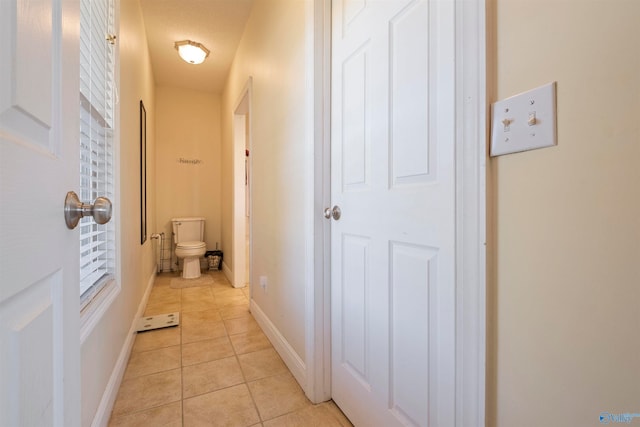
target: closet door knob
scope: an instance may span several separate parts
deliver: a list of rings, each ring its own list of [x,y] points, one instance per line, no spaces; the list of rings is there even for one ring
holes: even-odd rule
[[[336,205],[332,208],[331,213],[331,214],[334,220],[338,221],[341,217],[341,210],[339,206]]]
[[[334,220],[339,220],[341,216],[341,210],[339,206],[336,205],[332,208],[329,207],[324,209],[324,217],[328,219],[332,218],[332,216]]]
[[[105,224],[111,219],[112,213],[112,203],[107,197],[99,197],[95,200],[93,205],[82,203],[75,192],[71,191],[66,194],[64,209],[64,215],[66,224],[69,229],[74,229],[82,218],[86,216],[92,216],[95,222],[99,224]]]

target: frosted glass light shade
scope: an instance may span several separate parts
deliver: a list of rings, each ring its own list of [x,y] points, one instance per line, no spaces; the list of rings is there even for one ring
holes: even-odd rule
[[[180,56],[184,61],[193,64],[199,64],[203,62],[209,54],[210,52],[205,46],[200,43],[189,40],[175,42],[175,48],[177,49]]]

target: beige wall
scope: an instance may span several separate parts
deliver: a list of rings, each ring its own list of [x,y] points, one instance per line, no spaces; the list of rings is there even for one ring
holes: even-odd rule
[[[120,278],[121,291],[82,346],[82,426],[91,425],[110,378],[147,286],[155,271],[155,258],[153,244],[149,238],[144,245],[140,245],[140,187],[139,100],[144,100],[147,113],[147,156],[151,161],[147,162],[148,183],[153,183],[155,178],[155,166],[152,160],[155,155],[154,108],[154,82],[147,49],[147,43],[138,1],[121,1],[120,10],[120,31],[118,39],[120,55],[119,107],[120,111],[119,172],[119,212],[120,257],[121,261]],[[155,197],[154,185],[148,185],[147,193],[149,234],[156,226],[154,211]]]
[[[488,29],[490,34],[490,102],[557,80],[558,84],[558,147],[491,159],[488,185],[491,231],[488,291],[488,426],[597,426],[600,411],[639,413],[640,383],[640,144],[640,3],[636,0],[550,0],[544,1],[490,0]]]
[[[233,209],[232,146],[233,112],[249,77],[253,76],[252,121],[252,238],[254,255],[251,283],[258,284],[258,276],[268,276],[268,293],[256,286],[252,297],[303,361],[305,357],[305,282],[310,262],[306,248],[310,238],[305,221],[313,215],[307,207],[307,185],[314,171],[306,166],[310,163],[313,143],[307,123],[308,117],[305,58],[305,40],[306,36],[305,17],[307,2],[299,0],[257,0],[240,43],[222,98],[222,166],[223,170],[222,215],[223,245],[225,252],[225,264],[231,261],[226,257],[231,251],[231,233]]]
[[[215,249],[217,242],[221,242],[220,225],[221,208],[220,193],[220,96],[214,94],[178,88],[160,86],[156,88],[156,118],[157,150],[155,160],[158,172],[156,178],[158,227],[155,232],[164,231],[169,238],[172,230],[171,219],[175,217],[205,217],[205,240],[208,249]],[[201,160],[200,164],[179,163],[180,158],[187,160]]]

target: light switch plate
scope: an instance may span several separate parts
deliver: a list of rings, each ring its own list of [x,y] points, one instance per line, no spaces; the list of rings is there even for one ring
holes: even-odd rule
[[[490,156],[496,156],[553,146],[557,145],[556,117],[556,81],[537,88],[497,102],[492,105],[492,134]]]

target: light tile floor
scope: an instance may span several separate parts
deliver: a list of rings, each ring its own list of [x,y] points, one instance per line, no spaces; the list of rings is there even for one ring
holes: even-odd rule
[[[148,316],[180,311],[180,326],[138,333],[111,416],[109,426],[186,426],[256,426],[271,427],[352,426],[348,420],[332,401],[314,405],[307,399],[296,381],[249,312],[249,288],[234,289],[221,272],[204,272],[213,277],[214,283],[209,286],[175,289],[170,287],[171,280],[179,276],[171,273],[160,274],[156,279],[144,315]]]

